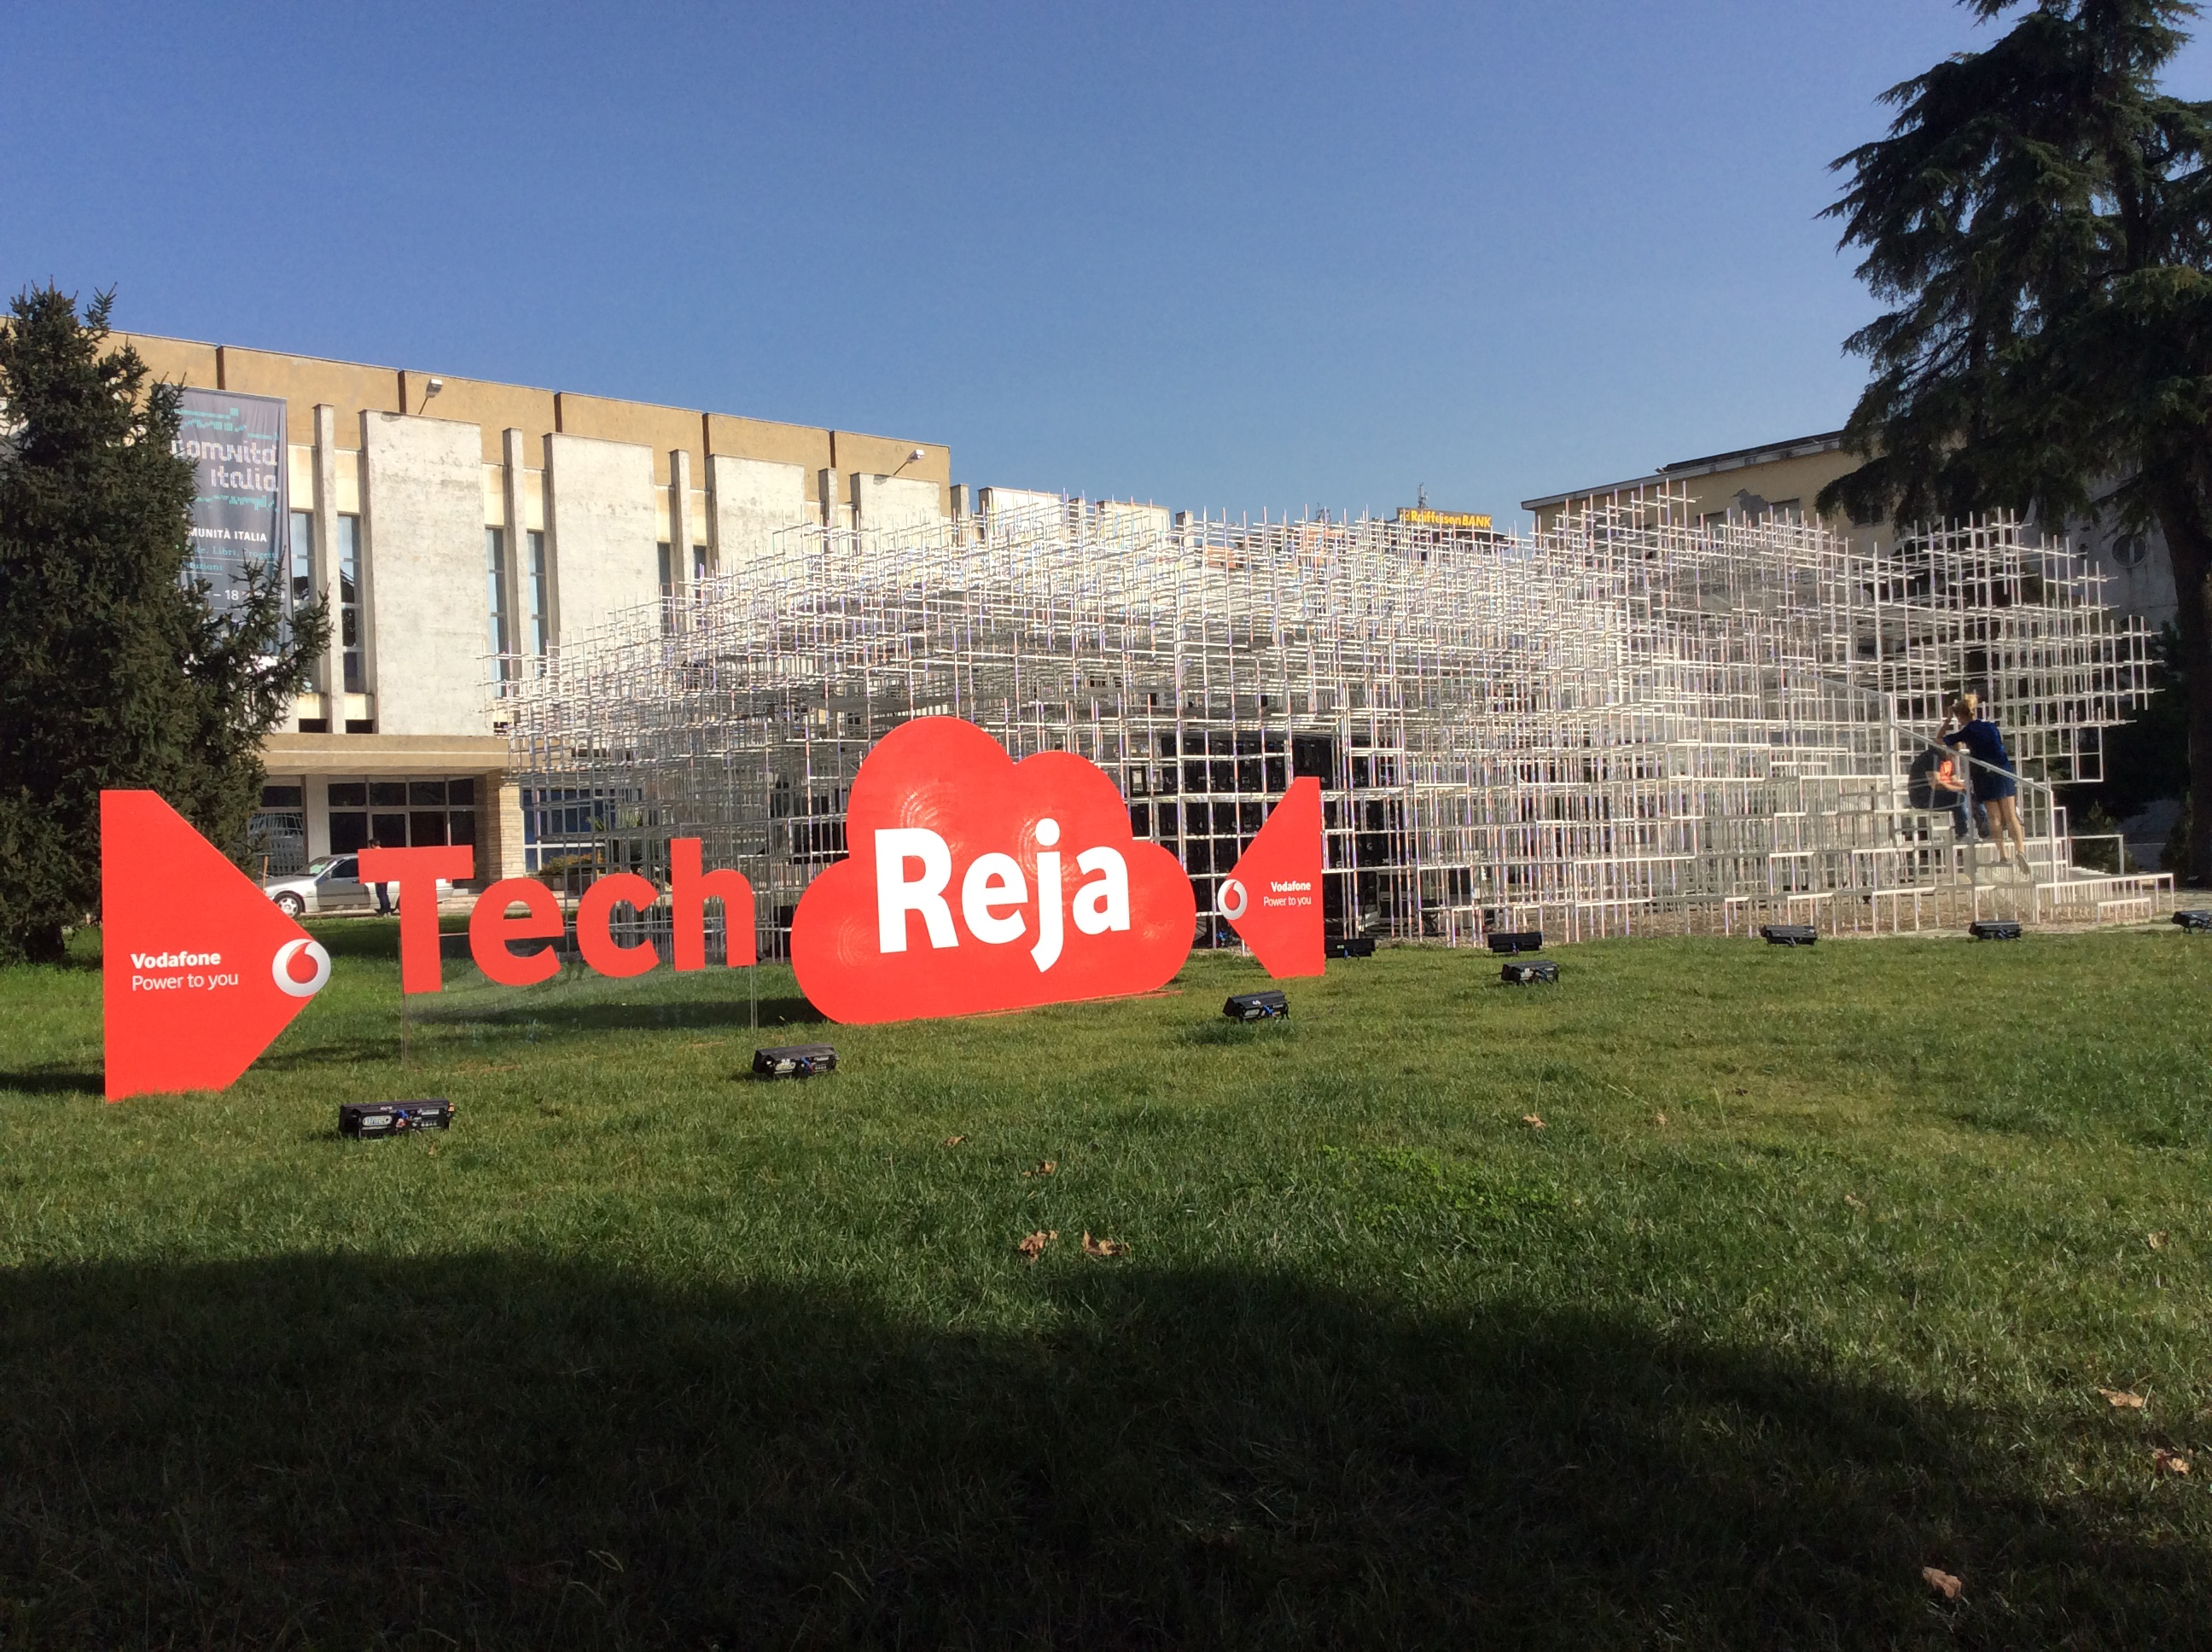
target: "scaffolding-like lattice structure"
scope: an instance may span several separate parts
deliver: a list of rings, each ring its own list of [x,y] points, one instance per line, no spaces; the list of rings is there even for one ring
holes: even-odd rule
[[[1135,832],[1176,852],[1194,882],[1200,910],[1293,775],[1323,781],[1331,930],[1462,943],[1494,928],[1541,927],[1559,936],[1740,929],[1771,918],[1873,931],[1990,915],[2150,917],[2171,880],[2083,869],[2053,786],[2097,779],[2100,735],[2143,694],[2148,635],[2100,602],[2100,578],[2087,561],[2002,518],[1866,549],[1793,519],[1698,525],[1679,495],[1613,500],[1526,538],[1362,519],[1228,521],[1079,500],[886,534],[809,526],[781,536],[770,556],[563,645],[553,659],[504,661],[501,695],[535,865],[659,873],[669,835],[702,835],[710,863],[741,866],[757,890],[763,951],[780,952],[799,890],[843,850],[846,791],[870,745],[906,719],[949,713],[982,725],[1015,754],[1075,750],[1121,780]],[[1977,689],[2004,728],[2020,770],[2033,878],[2007,869],[1945,809],[1915,806],[1911,773],[1954,692]]]

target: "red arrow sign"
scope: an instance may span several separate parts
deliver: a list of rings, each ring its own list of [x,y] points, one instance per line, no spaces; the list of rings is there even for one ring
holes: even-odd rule
[[[149,791],[107,791],[101,793],[101,860],[106,1093],[111,1102],[137,1094],[224,1088],[241,1074],[329,978],[329,955],[157,794]]]
[[[1296,778],[1218,890],[1217,907],[1272,977],[1321,976],[1325,971],[1325,939],[1322,883],[1323,862],[1322,790],[1317,777]]]

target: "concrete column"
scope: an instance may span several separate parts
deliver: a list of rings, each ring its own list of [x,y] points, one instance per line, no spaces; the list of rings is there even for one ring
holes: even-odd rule
[[[726,557],[724,545],[722,469],[719,456],[708,449],[704,453],[705,531],[711,570],[717,577],[733,566]]]
[[[649,447],[556,433],[547,436],[544,481],[552,623],[556,640],[574,639],[629,610],[652,609],[658,602],[657,535],[653,450]]]
[[[507,528],[504,601],[508,619],[509,652],[520,657],[529,653],[527,598],[528,566],[528,531],[526,524],[526,439],[522,429],[511,428],[502,430],[502,483]]]
[[[708,457],[708,529],[718,575],[738,575],[771,555],[776,533],[819,519],[819,503],[809,507],[806,475],[803,466],[715,454]]]
[[[849,479],[854,526],[884,532],[943,521],[942,493],[936,483],[855,472]]]
[[[375,538],[374,515],[376,507],[369,461],[371,409],[360,411],[360,454],[358,480],[360,537],[356,577],[362,660],[362,688],[376,713],[379,732],[382,732],[382,709],[375,699],[378,685],[376,635],[373,596],[374,582]]]
[[[324,603],[331,620],[329,647],[316,668],[316,687],[322,696],[331,733],[343,732],[343,639],[336,524],[337,518],[336,410],[327,404],[313,406],[313,489],[311,502],[313,544],[310,574],[313,589]]]
[[[484,509],[482,436],[478,427],[458,422],[364,411],[362,463],[368,576],[365,597],[379,733],[387,735],[489,734],[488,603],[484,568]]]
[[[520,788],[501,775],[492,775],[482,782],[489,794],[489,807],[479,805],[479,872],[489,878],[526,876],[524,834]]]
[[[690,498],[692,484],[692,471],[688,450],[676,448],[670,452],[670,535],[671,581],[674,594],[684,595],[690,586],[692,551],[696,529]]]

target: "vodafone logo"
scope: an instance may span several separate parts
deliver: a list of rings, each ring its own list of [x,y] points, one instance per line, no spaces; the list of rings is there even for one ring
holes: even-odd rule
[[[330,978],[331,961],[325,951],[269,901],[260,889],[155,793],[112,790],[101,796],[101,880],[106,1091],[110,1101],[139,1094],[224,1088],[247,1067]]]
[[[327,951],[313,939],[297,939],[286,943],[277,950],[272,962],[272,975],[275,984],[288,995],[302,999],[312,998],[328,981],[332,965]],[[304,982],[294,976],[295,959],[303,957],[311,964],[312,975]]]
[[[1220,887],[1216,908],[1270,975],[1279,978],[1319,975],[1325,971],[1324,908],[1316,895],[1323,878],[1322,810],[1319,780],[1310,776],[1295,779]],[[1255,906],[1250,891],[1261,891]]]

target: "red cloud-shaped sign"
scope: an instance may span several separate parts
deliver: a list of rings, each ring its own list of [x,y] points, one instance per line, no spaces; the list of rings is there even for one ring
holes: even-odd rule
[[[820,1011],[839,1023],[869,1023],[957,1016],[1151,991],[1173,978],[1191,948],[1196,909],[1190,881],[1173,856],[1158,846],[1133,840],[1124,798],[1103,770],[1073,753],[1041,753],[1016,764],[988,733],[963,720],[930,717],[894,729],[865,758],[850,793],[847,820],[848,857],[818,876],[804,892],[793,920],[792,956],[800,987]]]

